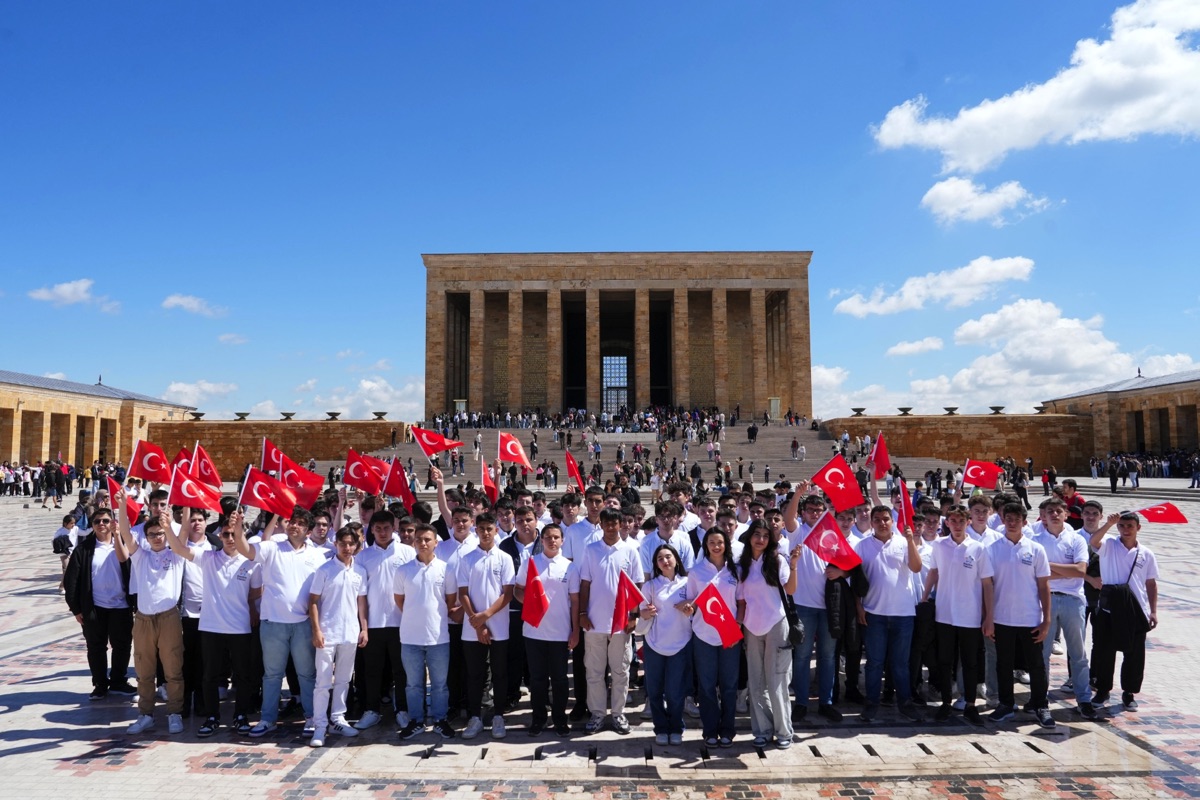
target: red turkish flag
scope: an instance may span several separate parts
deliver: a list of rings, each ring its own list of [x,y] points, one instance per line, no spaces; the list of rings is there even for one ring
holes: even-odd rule
[[[220,506],[221,492],[217,489],[191,478],[185,469],[177,467],[173,472],[169,492],[169,504],[191,508],[209,509],[219,514],[223,511]]]
[[[197,479],[206,484],[221,490],[222,482],[211,458],[202,446],[197,442],[194,450],[189,472],[190,476]]]
[[[343,479],[346,485],[358,488],[371,495],[379,494],[383,486],[387,464],[376,458],[358,453],[354,449],[349,449]]]
[[[394,458],[382,489],[382,493],[395,497],[399,497],[406,510],[411,514],[416,499],[411,491],[406,473],[399,458]]]
[[[135,444],[127,476],[157,483],[169,483],[171,478],[171,468],[161,447],[139,439]]]
[[[521,619],[535,628],[539,626],[549,607],[549,601],[544,586],[537,568],[535,559],[531,557],[528,562],[527,575]]]
[[[171,462],[170,466],[173,471],[177,466],[186,472],[190,473],[192,461],[192,456],[191,451],[186,448],[182,448]],[[173,481],[173,473],[172,478]]]
[[[268,439],[264,436],[260,466],[263,471],[275,470],[277,475],[283,475],[283,461],[286,457],[281,450]]]
[[[640,590],[627,573],[622,570],[620,576],[616,594],[616,599],[611,634],[624,632],[630,613],[636,612],[644,599]]]
[[[516,436],[501,431],[499,435],[499,460],[509,462],[523,465],[529,472],[534,470],[521,444]]]
[[[892,466],[889,453],[881,431],[880,430],[870,456],[868,460],[874,462],[874,480],[882,479]]]
[[[565,461],[568,475],[576,481],[578,485],[578,491],[582,494],[585,490],[585,485],[578,464],[569,451],[564,451]]]
[[[1136,512],[1145,517],[1147,521],[1160,523],[1173,524],[1183,524],[1189,522],[1181,511],[1173,504],[1169,502],[1165,502],[1157,505],[1141,509]]]
[[[272,477],[265,472],[251,466],[247,471],[244,481],[239,503],[261,509],[286,519],[291,518],[298,503],[295,494],[280,481]]]
[[[907,529],[915,529],[915,512],[912,502],[912,498],[908,491],[904,480],[900,479],[898,483],[902,500],[901,508],[899,517],[897,521],[897,527],[902,533]]]
[[[829,512],[825,512],[814,525],[803,543],[824,561],[843,570],[848,571],[861,564],[862,560],[843,535],[834,518]]]
[[[813,476],[812,480],[829,496],[835,511],[841,511],[863,505],[866,501],[853,475],[853,470],[840,454],[837,454]]]
[[[411,430],[416,442],[426,457],[431,459],[434,454],[463,446],[462,442],[447,439],[439,433],[412,425]]]
[[[481,462],[482,471],[481,474],[481,485],[484,492],[493,506],[498,501],[499,492],[498,487],[489,475],[488,466],[487,462]]]
[[[964,484],[991,490],[996,489],[999,477],[1004,473],[1003,468],[993,463],[972,459],[968,459],[964,468]]]
[[[125,503],[125,511],[126,517],[130,526],[135,525],[139,517],[143,506],[127,496]],[[110,475],[107,479],[108,488],[111,502],[115,499],[122,487]]]
[[[326,480],[318,475],[300,466],[280,451],[276,451],[283,466],[278,474],[283,485],[294,494],[297,504],[309,510],[320,497]]]
[[[741,628],[737,623],[735,616],[714,584],[710,583],[698,596],[695,601],[695,605],[699,609],[704,620],[719,633],[723,648],[728,648],[743,638]]]

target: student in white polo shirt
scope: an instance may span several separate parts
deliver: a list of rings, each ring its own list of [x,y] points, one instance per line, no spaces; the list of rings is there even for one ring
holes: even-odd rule
[[[125,513],[118,516],[121,545],[132,562],[130,589],[138,600],[133,629],[134,665],[138,680],[138,718],[126,731],[132,734],[142,733],[154,727],[156,667],[161,660],[167,689],[168,731],[173,734],[182,733],[183,679],[183,637],[179,606],[185,561],[168,548],[165,531],[171,527],[170,512],[164,509],[158,517],[151,517],[143,525],[144,547],[139,545],[132,533]],[[118,508],[124,508],[125,492],[120,489],[113,500]]]
[[[655,505],[655,514],[656,528],[646,533],[639,543],[639,551],[643,572],[647,574],[652,574],[654,554],[661,545],[670,544],[679,556],[681,565],[685,572],[693,566],[696,554],[692,547],[689,535],[679,527],[684,508],[679,502],[672,500],[660,500]]]
[[[1047,679],[1041,654],[1041,644],[1046,638],[1050,625],[1050,568],[1045,549],[1022,533],[1027,517],[1025,507],[1019,502],[1006,503],[1002,510],[1006,535],[988,545],[989,557],[992,562],[995,604],[993,631],[985,628],[984,635],[994,638],[996,647],[999,704],[990,716],[993,721],[1000,722],[1012,719],[1015,713],[1013,684],[1015,655],[1020,651],[1028,669],[1030,681],[1030,701],[1027,707],[1033,711],[1042,727],[1053,728],[1056,724],[1047,706]]]
[[[448,678],[450,663],[450,616],[458,606],[457,597],[447,580],[447,563],[434,555],[438,537],[432,525],[422,523],[415,526],[413,543],[416,553],[415,559],[402,565],[395,574],[394,601],[401,613],[400,628],[401,650],[407,681],[406,691],[410,723],[399,732],[400,739],[410,739],[424,732],[428,721],[443,739],[454,738],[455,732],[447,719],[449,699]],[[429,692],[428,710],[425,701],[427,672]]]
[[[314,732],[309,743],[312,747],[322,747],[327,730],[348,737],[356,736],[358,731],[346,721],[346,699],[355,658],[355,649],[365,647],[368,641],[367,612],[367,572],[353,558],[362,545],[361,525],[351,524],[340,528],[336,536],[336,556],[328,560],[314,573],[309,590],[308,609],[316,660],[316,676],[313,693],[313,716]]]

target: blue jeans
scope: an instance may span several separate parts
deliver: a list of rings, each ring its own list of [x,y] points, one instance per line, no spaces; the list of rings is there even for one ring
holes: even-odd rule
[[[698,698],[703,738],[723,736],[732,739],[735,734],[735,712],[742,646],[741,641],[727,648],[708,644],[694,636],[692,642],[695,672],[698,684]]]
[[[883,616],[867,612],[867,627],[863,634],[867,657],[865,682],[867,706],[876,706],[880,705],[885,658],[890,667],[892,683],[896,690],[898,700],[901,705],[911,702],[911,690],[909,662],[915,616]]]
[[[798,605],[796,609],[805,629],[806,634],[803,644],[793,649],[793,674],[791,686],[795,703],[807,706],[809,695],[811,659],[815,643],[817,654],[818,680],[818,704],[823,705],[832,705],[833,689],[835,677],[835,643],[829,632],[827,610]]]
[[[260,624],[260,637],[264,671],[261,722],[274,723],[278,718],[282,682],[285,675],[289,654],[293,661],[300,684],[300,699],[306,719],[313,717],[313,692],[315,681],[315,651],[312,641],[312,630],[309,622],[282,623],[263,620]]]
[[[691,643],[676,653],[669,656],[659,654],[648,645],[643,648],[644,681],[646,690],[646,704],[651,712],[655,734],[683,734],[683,706],[685,694],[690,685]]]
[[[447,719],[449,700],[448,677],[450,658],[450,643],[432,645],[421,645],[401,644],[401,656],[407,678],[405,690],[409,713],[412,720],[424,722],[438,722]],[[425,690],[427,669],[430,694],[429,714],[425,713]]]
[[[1085,601],[1080,597],[1056,593],[1051,593],[1051,627],[1042,645],[1043,657],[1046,669],[1047,679],[1049,675],[1049,661],[1057,632],[1061,629],[1070,667],[1074,693],[1078,703],[1090,702],[1092,698],[1089,664],[1085,647]]]

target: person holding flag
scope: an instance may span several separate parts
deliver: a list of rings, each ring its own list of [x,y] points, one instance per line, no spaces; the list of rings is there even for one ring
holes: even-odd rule
[[[708,529],[701,540],[701,556],[688,574],[687,597],[693,598],[700,613],[692,615],[693,653],[703,739],[708,747],[730,747],[736,732],[735,714],[743,636],[734,616],[738,581],[732,544],[728,535],[722,528],[714,526]]]
[[[684,695],[692,683],[691,664],[692,617],[696,610],[696,605],[688,600],[686,571],[675,548],[669,544],[660,544],[652,555],[652,578],[641,587],[643,599],[639,612],[641,619],[650,623],[645,639],[644,658],[646,704],[651,714],[657,745],[682,745]]]
[[[515,599],[522,603],[522,628],[529,674],[532,714],[528,734],[538,736],[546,727],[546,708],[550,707],[550,718],[556,735],[567,736],[571,731],[567,710],[568,681],[567,670],[569,652],[577,645],[581,634],[579,623],[579,568],[561,553],[563,534],[560,526],[550,523],[543,527],[539,540],[542,551],[523,561],[514,581]],[[522,511],[533,515],[531,508],[520,508],[518,512],[518,525],[524,524]]]

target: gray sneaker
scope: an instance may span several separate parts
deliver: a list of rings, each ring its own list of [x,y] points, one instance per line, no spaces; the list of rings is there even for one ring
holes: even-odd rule
[[[629,723],[624,715],[615,715],[612,720],[612,727],[615,732],[621,735],[626,735],[630,733],[631,729]]]
[[[483,730],[483,724],[481,718],[477,717],[471,717],[462,733],[462,738],[467,739],[472,739],[478,736]]]

